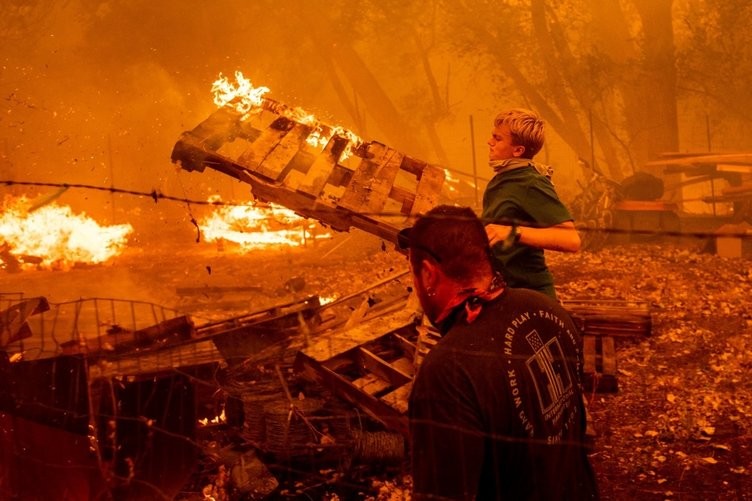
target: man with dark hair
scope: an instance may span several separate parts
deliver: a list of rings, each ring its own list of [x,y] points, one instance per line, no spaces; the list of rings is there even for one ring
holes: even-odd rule
[[[409,404],[414,499],[481,500],[598,499],[597,485],[584,446],[585,418],[581,387],[581,338],[566,312],[556,302],[540,292],[522,289],[508,289],[492,270],[489,244],[483,225],[470,208],[439,206],[417,220],[413,227],[400,233],[400,245],[409,249],[409,257],[416,293],[429,320],[442,332],[442,338],[425,357],[413,383]]]

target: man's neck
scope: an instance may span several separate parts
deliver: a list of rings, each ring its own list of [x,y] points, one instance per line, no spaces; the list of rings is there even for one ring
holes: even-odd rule
[[[529,166],[533,164],[533,161],[530,159],[516,157],[500,160],[489,161],[489,164],[492,168],[496,174],[512,170]]]
[[[488,275],[465,285],[449,280],[441,287],[437,290],[436,303],[444,306],[437,308],[438,314],[435,321],[438,323],[444,320],[457,306],[462,304],[469,298],[476,296],[483,298],[497,295],[504,289],[503,285],[496,282],[493,275]]]

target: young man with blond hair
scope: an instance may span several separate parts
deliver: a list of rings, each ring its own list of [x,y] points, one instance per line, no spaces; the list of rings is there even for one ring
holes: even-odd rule
[[[542,149],[545,139],[544,122],[533,111],[522,109],[512,109],[497,115],[489,142],[489,163],[495,174],[484,191],[482,216],[492,248],[495,268],[500,272],[510,287],[527,288],[543,292],[556,300],[553,277],[546,264],[544,250],[576,252],[580,249],[581,242],[569,211],[559,199],[551,181],[549,169],[534,162],[533,157]]]

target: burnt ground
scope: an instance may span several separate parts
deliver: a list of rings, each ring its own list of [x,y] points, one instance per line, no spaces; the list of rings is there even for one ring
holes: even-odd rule
[[[701,252],[698,244],[664,243],[608,247],[597,253],[584,252],[576,255],[557,255],[550,260],[563,298],[581,298],[649,300],[653,310],[652,336],[644,339],[617,339],[618,393],[598,394],[588,396],[597,434],[592,457],[604,500],[632,499],[721,500],[752,499],[752,383],[749,378],[752,373],[752,267],[749,259],[731,259]]]
[[[649,301],[653,312],[653,328],[649,338],[617,338],[618,392],[587,395],[596,433],[592,456],[604,500],[707,500],[752,499],[752,262],[748,259],[725,259],[702,251],[699,242],[650,242],[608,247],[600,251],[570,255],[550,253],[549,259],[562,299],[615,299]],[[27,296],[46,295],[54,302],[94,296],[139,299],[184,309],[207,321],[278,304],[306,294],[342,295],[354,292],[407,267],[406,259],[377,239],[355,231],[305,249],[264,251],[243,256],[206,244],[196,244],[189,239],[140,250],[131,250],[107,266],[81,267],[65,272],[37,271],[0,275],[0,292],[24,292]],[[408,499],[409,480],[398,467],[364,481],[371,487],[358,490],[357,499]],[[330,472],[324,476],[325,489],[305,492],[292,488],[277,494],[283,499],[350,499],[354,491],[338,489],[338,482],[353,484]],[[252,286],[256,289],[234,298],[201,293],[178,297],[176,288],[236,286]],[[284,285],[297,276],[297,287],[293,290]]]

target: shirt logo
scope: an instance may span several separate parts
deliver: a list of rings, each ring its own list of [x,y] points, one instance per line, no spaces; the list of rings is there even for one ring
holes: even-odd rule
[[[526,360],[526,365],[534,383],[540,407],[545,419],[552,419],[556,421],[560,416],[567,399],[573,391],[573,379],[566,364],[562,348],[557,337],[553,337],[545,344],[536,330],[532,330],[525,337],[535,353]]]

